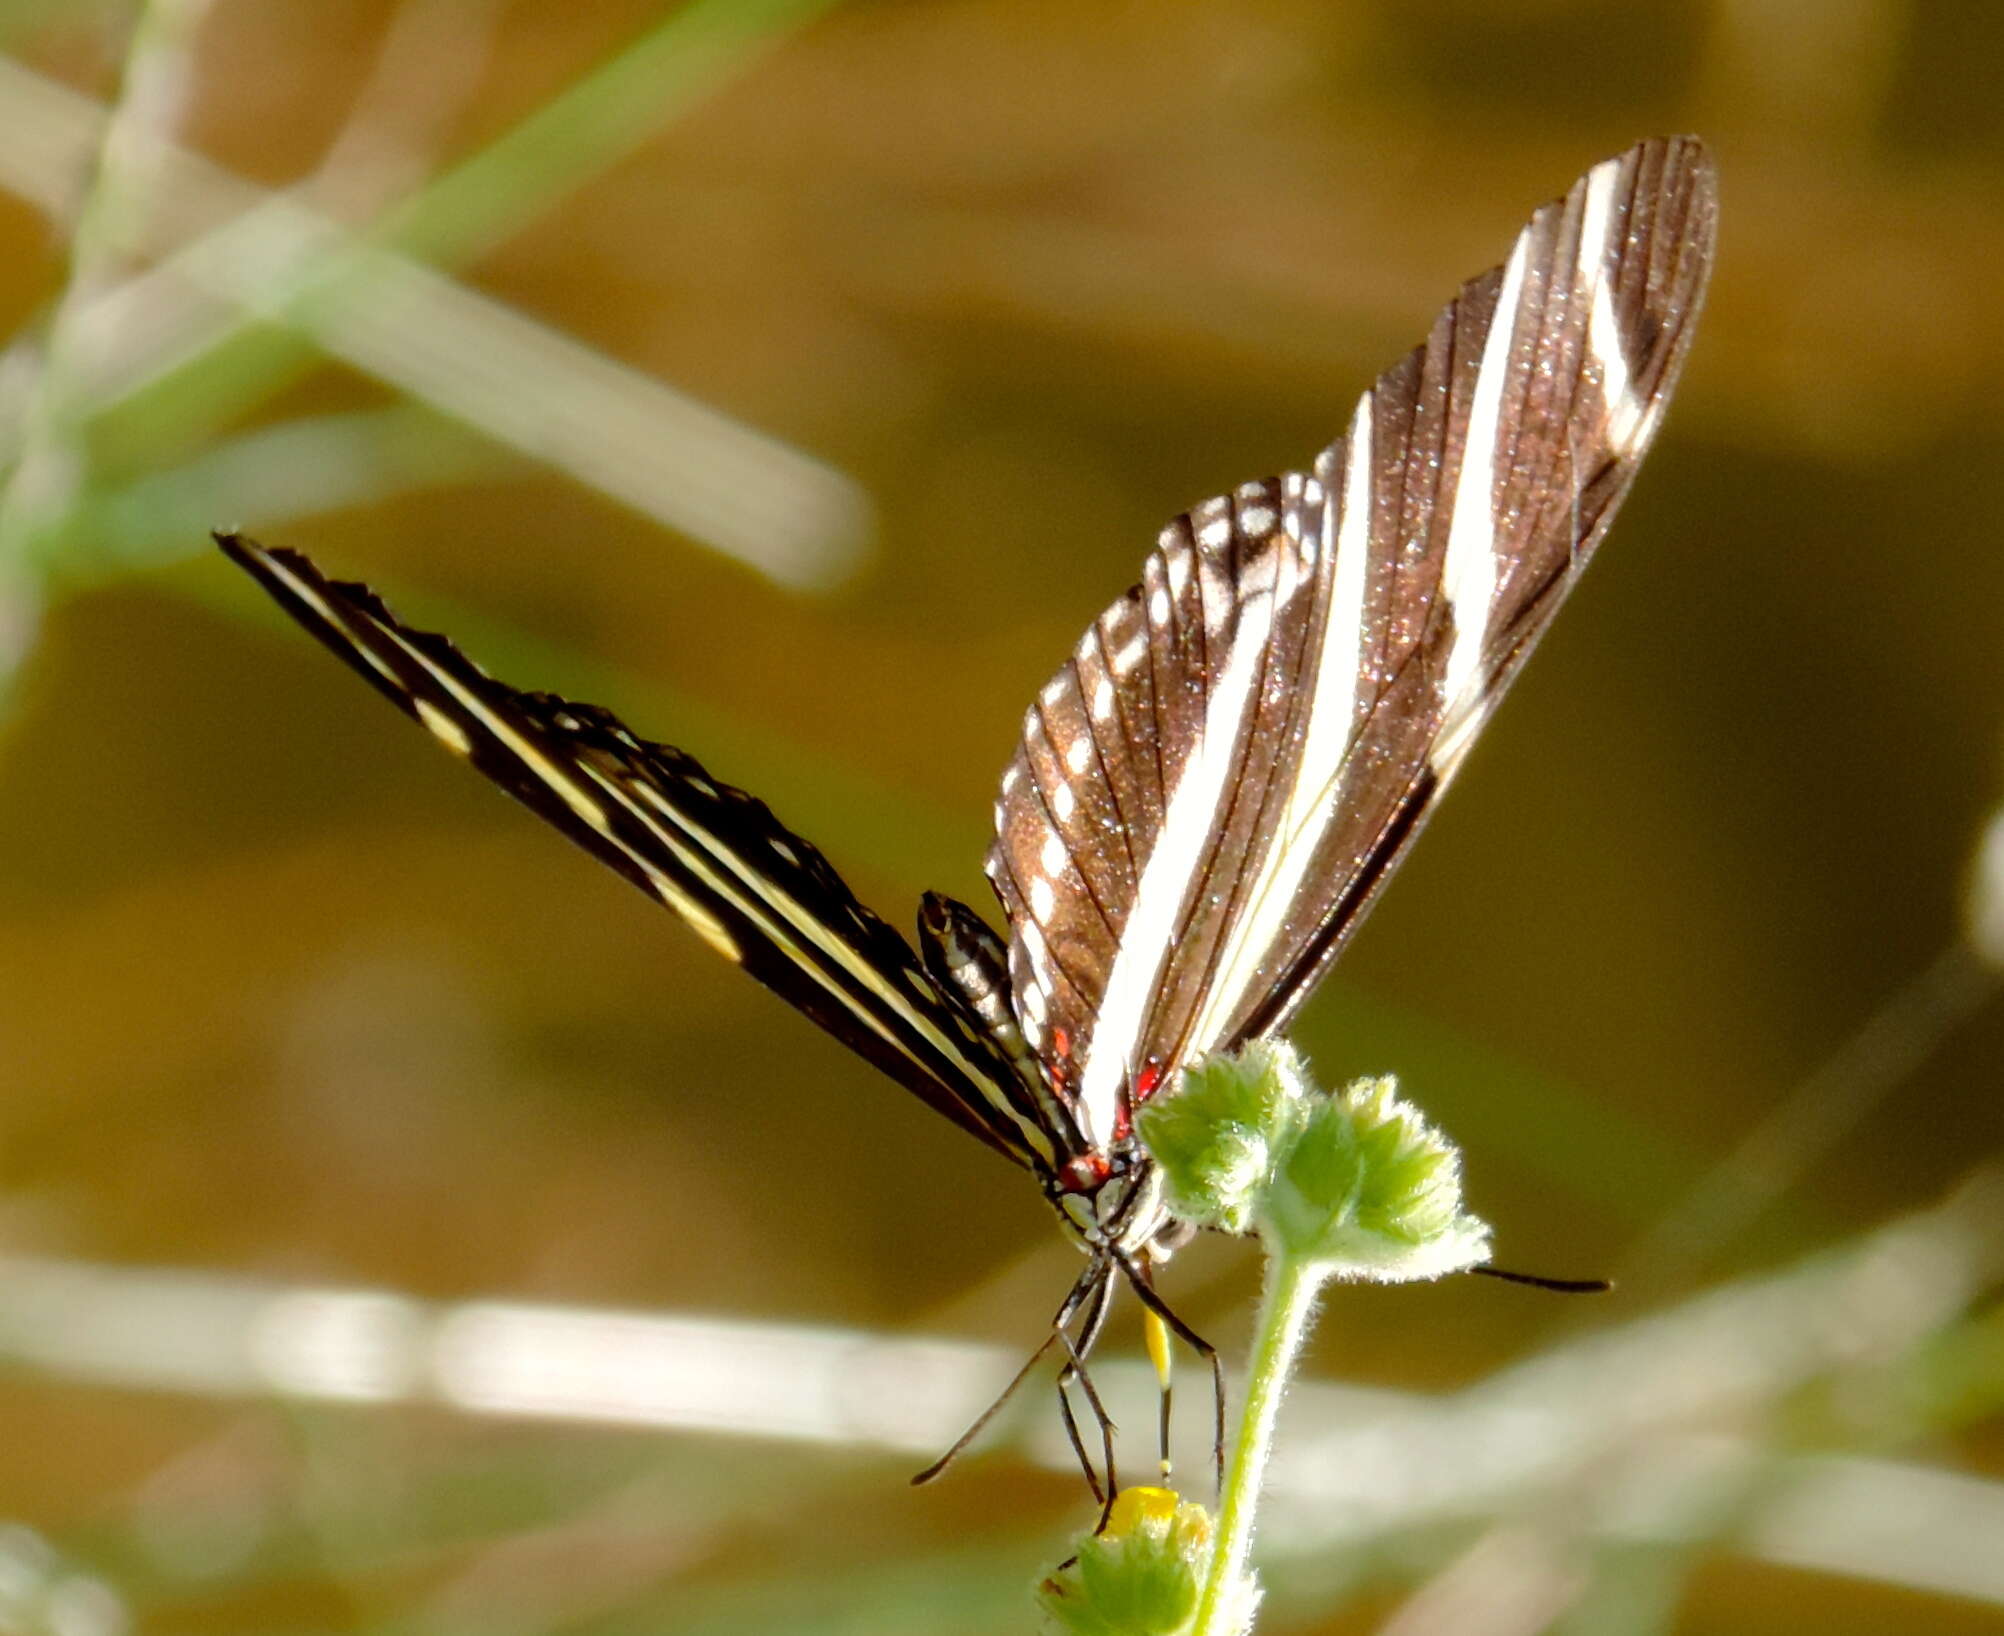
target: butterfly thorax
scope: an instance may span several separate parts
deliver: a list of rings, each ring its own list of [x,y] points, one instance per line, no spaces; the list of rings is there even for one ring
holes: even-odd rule
[[[1083,1251],[1162,1261],[1189,1236],[1187,1229],[1172,1217],[1163,1199],[1161,1174],[1144,1149],[1130,1139],[1110,1150],[1079,1155],[1045,1179],[1045,1192]]]

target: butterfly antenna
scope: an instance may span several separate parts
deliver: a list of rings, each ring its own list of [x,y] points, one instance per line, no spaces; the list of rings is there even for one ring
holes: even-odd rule
[[[1549,1292],[1570,1295],[1607,1293],[1615,1287],[1610,1279],[1563,1279],[1505,1269],[1491,1265],[1480,1265],[1467,1269],[1473,1273],[1520,1285],[1541,1289]]]

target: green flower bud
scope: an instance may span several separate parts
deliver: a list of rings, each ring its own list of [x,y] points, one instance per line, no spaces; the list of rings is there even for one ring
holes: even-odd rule
[[[1299,1055],[1283,1041],[1255,1041],[1233,1056],[1210,1056],[1185,1071],[1176,1087],[1144,1104],[1138,1118],[1140,1134],[1163,1175],[1168,1206],[1180,1219],[1237,1234],[1250,1230],[1275,1158],[1313,1102]]]
[[[1160,1487],[1133,1487],[1116,1495],[1104,1528],[1080,1541],[1075,1559],[1040,1585],[1037,1599],[1053,1626],[1074,1636],[1180,1636],[1191,1624],[1211,1546],[1212,1520],[1204,1508]]]
[[[1428,1279],[1483,1263],[1488,1259],[1488,1225],[1462,1210],[1458,1150],[1398,1095],[1395,1079],[1362,1079],[1316,1103],[1276,1166],[1259,1225],[1289,1254],[1323,1263],[1329,1276],[1390,1282]]]

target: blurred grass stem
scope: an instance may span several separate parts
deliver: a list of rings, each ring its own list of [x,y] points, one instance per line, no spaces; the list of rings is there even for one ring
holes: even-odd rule
[[[1669,1545],[1716,1535],[1720,1493],[1755,1496],[1738,1544],[1754,1560],[2004,1607],[2004,1563],[1969,1541],[2004,1537],[2004,1483],[1892,1461],[1823,1452],[1779,1454],[1758,1433],[1784,1405],[1821,1380],[1842,1397],[1871,1382],[1874,1401],[1932,1366],[1922,1344],[1972,1307],[2004,1268],[2004,1175],[1982,1169],[1938,1205],[1772,1272],[1563,1344],[1444,1399],[1302,1381],[1290,1401],[1290,1436],[1273,1461],[1261,1522],[1262,1551],[1276,1575],[1379,1541],[1418,1537],[1519,1510],[1532,1493],[1576,1504],[1593,1537]],[[1019,1359],[1011,1350],[909,1335],[497,1301],[426,1302],[392,1292],[292,1285],[206,1271],[55,1260],[12,1253],[0,1257],[0,1362],[24,1375],[119,1391],[169,1392],[239,1404],[286,1400],[359,1410],[428,1404],[464,1417],[719,1434],[915,1457],[935,1452],[1007,1378]],[[1154,1404],[1154,1370],[1112,1362],[1097,1372],[1117,1408]],[[1072,1456],[1052,1427],[1032,1456],[1051,1469],[1071,1470]]]
[[[44,551],[84,489],[87,458],[79,432],[83,416],[81,357],[102,337],[88,319],[98,294],[117,279],[119,266],[139,236],[158,171],[184,102],[192,43],[210,0],[147,0],[139,12],[127,45],[119,93],[105,122],[70,233],[68,273],[49,315],[21,417],[16,458],[0,500],[0,687],[11,680],[38,626]]]
[[[471,157],[441,174],[387,214],[371,241],[435,263],[456,264],[472,259],[507,238],[528,219],[582,187],[751,66],[795,30],[832,8],[836,0],[694,0]]]
[[[310,207],[311,186],[271,195],[162,140],[149,145],[156,176],[143,248],[166,257],[159,267],[123,283],[74,285],[73,302],[94,336],[118,338],[75,360],[70,420],[109,423],[131,441],[170,439],[174,453],[199,444],[297,378],[320,349],[651,518],[737,558],[779,582],[810,588],[836,582],[852,569],[872,530],[869,502],[843,474],[437,271],[408,253],[475,255],[626,155],[832,0],[700,0],[660,24],[485,150],[416,191],[358,236]],[[93,102],[13,62],[0,61],[0,180],[60,215],[77,152],[109,141]]]
[[[255,329],[276,322],[407,392],[786,583],[815,586],[844,578],[869,530],[866,505],[837,474],[600,354],[448,281],[431,270],[473,260],[628,155],[834,2],[830,0],[697,0],[652,29],[474,155],[425,184],[354,239],[282,195],[175,258],[204,287],[227,295],[237,315],[145,388],[176,424],[220,422],[285,385],[310,361],[304,349]],[[524,378],[540,383],[532,402],[515,389]]]
[[[1830,1056],[1769,1111],[1729,1154],[1692,1185],[1683,1201],[1662,1215],[1616,1274],[1622,1287],[1650,1292],[1672,1288],[1690,1278],[1713,1253],[1742,1233],[1915,1074],[1938,1047],[1997,993],[1999,975],[1967,944],[1958,940],[1905,982]]]

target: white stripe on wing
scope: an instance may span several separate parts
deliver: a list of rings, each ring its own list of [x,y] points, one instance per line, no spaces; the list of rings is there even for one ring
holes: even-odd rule
[[[1454,624],[1441,688],[1443,740],[1455,747],[1451,756],[1437,746],[1433,764],[1444,778],[1467,738],[1461,718],[1478,716],[1480,701],[1467,696],[1478,681],[1499,577],[1494,507],[1501,426],[1502,395],[1513,363],[1513,345],[1525,279],[1531,236],[1528,230],[1519,236],[1502,279],[1476,378],[1454,495],[1448,539],[1443,559],[1441,590]]]
[[[1262,667],[1271,624],[1273,588],[1270,558],[1263,579],[1248,578],[1225,669],[1210,691],[1200,737],[1187,756],[1141,878],[1102,998],[1078,1084],[1081,1126],[1087,1142],[1102,1146],[1113,1139],[1121,1083],[1130,1069],[1188,897],[1204,859],[1212,850],[1238,758],[1238,735]]]
[[[1192,1055],[1209,1049],[1222,1034],[1246,989],[1258,978],[1260,964],[1281,932],[1324,831],[1338,813],[1337,794],[1368,680],[1364,659],[1364,607],[1369,580],[1372,504],[1373,397],[1367,392],[1357,405],[1347,436],[1340,509],[1334,496],[1326,495],[1315,536],[1325,542],[1333,524],[1336,536],[1329,605],[1321,648],[1314,658],[1314,692],[1282,814],[1268,836],[1255,881],[1225,941],[1186,1045]],[[1319,562],[1324,554],[1304,549],[1303,555]]]

